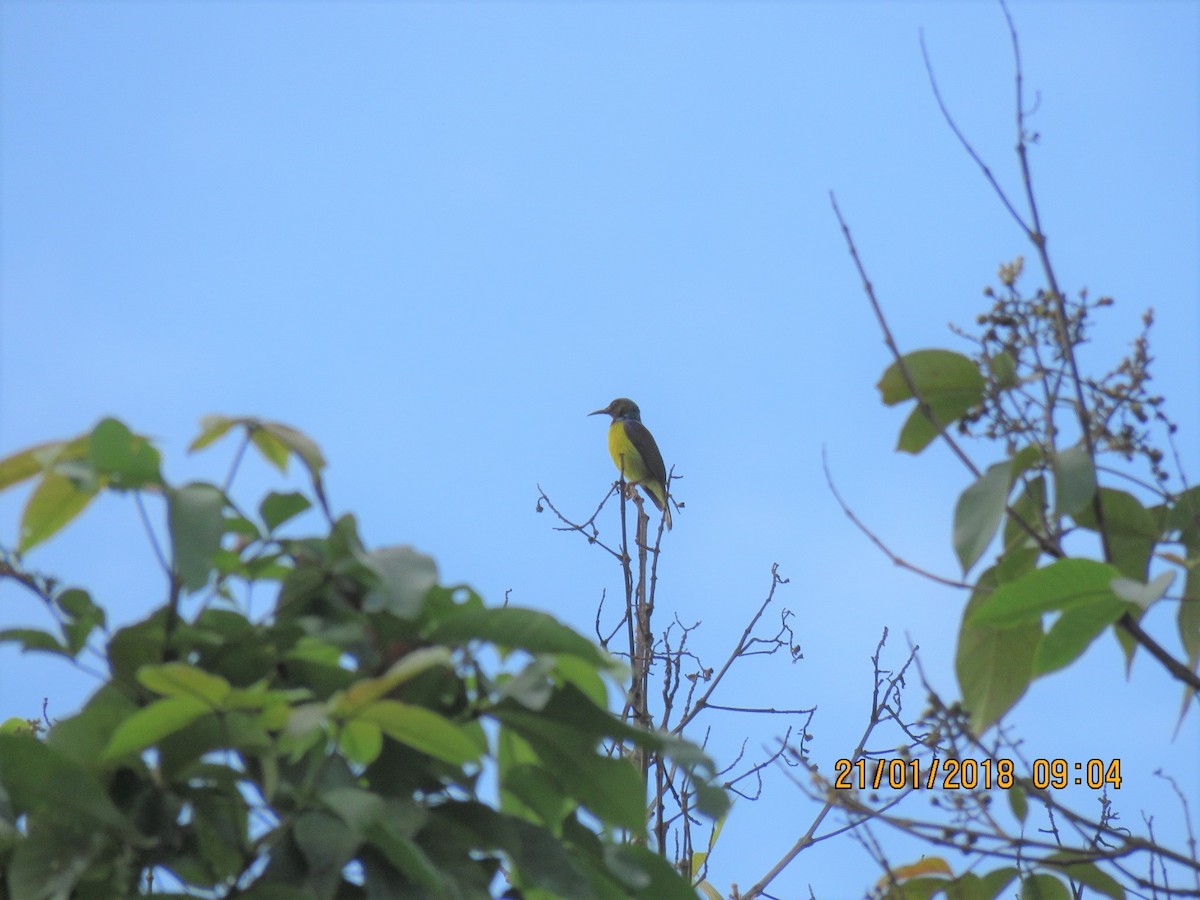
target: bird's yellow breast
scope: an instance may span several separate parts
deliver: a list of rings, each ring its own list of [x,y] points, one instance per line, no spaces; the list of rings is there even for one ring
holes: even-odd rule
[[[646,480],[649,474],[641,456],[631,441],[627,433],[624,420],[619,419],[613,421],[608,432],[608,447],[613,460],[618,469],[623,471],[625,481],[631,483],[638,483]]]

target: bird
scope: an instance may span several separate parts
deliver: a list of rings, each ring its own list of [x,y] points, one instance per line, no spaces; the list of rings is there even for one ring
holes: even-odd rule
[[[668,530],[672,528],[672,518],[667,492],[667,473],[661,454],[653,436],[642,422],[639,406],[629,398],[616,398],[607,407],[588,414],[593,415],[605,414],[612,417],[608,435],[608,447],[615,465],[628,485],[641,485],[656,507],[661,510]]]

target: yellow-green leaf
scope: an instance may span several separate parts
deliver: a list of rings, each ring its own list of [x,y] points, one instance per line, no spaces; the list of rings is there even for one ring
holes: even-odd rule
[[[911,878],[930,875],[944,875],[951,878],[953,874],[951,867],[945,860],[939,857],[925,857],[913,863],[894,867],[892,873],[896,879],[901,881]]]
[[[383,675],[376,678],[359,680],[344,692],[333,705],[332,714],[342,716],[350,716],[355,714],[363,707],[384,696],[401,684],[436,666],[449,665],[451,658],[450,650],[445,647],[429,647],[416,650],[404,656],[391,666]]]
[[[211,706],[203,700],[188,696],[171,696],[154,702],[125,719],[115,730],[102,754],[103,761],[109,761],[146,749],[166,737],[177,732],[205,714],[212,714]]]
[[[212,415],[201,418],[201,433],[188,445],[188,452],[194,452],[208,446],[222,437],[241,420],[237,418],[217,415]]]
[[[381,700],[359,711],[355,718],[377,724],[388,737],[450,764],[459,765],[478,760],[484,750],[467,732],[449,720],[428,709],[391,700]]]
[[[164,696],[186,696],[202,701],[212,708],[221,708],[230,695],[231,685],[225,678],[184,663],[173,662],[160,665],[144,665],[137,672],[138,681],[149,690]]]
[[[27,448],[0,460],[0,491],[33,477],[43,470],[46,457],[63,446],[62,442],[48,442]]]
[[[24,552],[51,537],[78,515],[91,501],[97,493],[96,488],[82,489],[70,479],[55,472],[47,472],[29,498],[22,515],[18,550]]]
[[[338,746],[350,761],[357,764],[368,765],[376,760],[382,751],[383,744],[382,729],[377,723],[361,719],[352,719],[343,724],[337,735]]]
[[[1113,566],[1095,560],[1074,558],[1058,559],[1048,566],[1033,571],[1000,586],[973,609],[968,617],[969,624],[1005,627],[1039,621],[1044,612],[1061,611],[1082,605],[1115,599],[1110,582],[1120,574]]]

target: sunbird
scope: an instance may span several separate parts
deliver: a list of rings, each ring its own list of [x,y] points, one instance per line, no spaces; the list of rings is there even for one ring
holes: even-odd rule
[[[653,436],[642,422],[639,406],[628,398],[616,398],[605,408],[593,412],[588,415],[608,414],[613,418],[608,433],[608,447],[613,460],[628,485],[641,485],[657,508],[661,510],[668,530],[673,526],[666,485],[667,474],[663,459]]]

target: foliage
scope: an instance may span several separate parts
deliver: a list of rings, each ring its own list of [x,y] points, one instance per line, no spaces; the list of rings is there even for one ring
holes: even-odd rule
[[[314,442],[288,426],[254,419],[211,417],[191,447],[196,451],[233,432],[243,435],[234,466],[250,446],[281,470],[295,457],[307,472],[312,493],[271,492],[252,510],[235,502],[228,485],[168,483],[153,443],[111,418],[77,438],[33,447],[0,461],[0,489],[35,480],[22,516],[18,552],[6,552],[0,575],[20,584],[50,608],[59,630],[9,629],[0,639],[79,663],[85,653],[97,653],[107,665],[104,681],[77,714],[54,722],[10,720],[0,730],[0,896],[30,900],[158,894],[259,898],[486,898],[500,880],[528,898],[695,897],[687,881],[645,846],[646,799],[634,763],[602,749],[614,742],[668,758],[694,780],[698,811],[719,817],[727,801],[708,783],[713,766],[697,749],[675,738],[626,723],[606,710],[606,680],[620,675],[609,656],[543,612],[489,607],[468,587],[439,585],[434,560],[407,547],[364,548],[352,516],[330,514],[322,484],[323,457]],[[24,567],[19,554],[49,539],[101,493],[116,491],[161,501],[171,546],[161,553],[167,599],[142,620],[110,632],[104,609],[81,587],[65,587]],[[270,614],[256,618],[236,598],[265,583],[277,592]],[[306,537],[285,536],[311,508],[325,517],[323,534]]]
[[[891,900],[938,897],[991,899],[1019,884],[1020,897],[1079,897],[1087,890],[1119,900],[1131,889],[1157,896],[1195,895],[1179,882],[1200,883],[1200,862],[1189,826],[1187,847],[1172,847],[1154,834],[1152,815],[1139,835],[1114,810],[1106,790],[1121,787],[1121,759],[1086,763],[1034,758],[1002,725],[1033,681],[1073,664],[1106,631],[1120,641],[1128,668],[1138,650],[1148,653],[1183,689],[1182,716],[1200,699],[1200,491],[1166,468],[1176,429],[1163,411],[1164,399],[1150,391],[1149,310],[1131,352],[1101,375],[1087,373],[1079,360],[1096,312],[1113,304],[1109,297],[1091,300],[1086,289],[1070,296],[1060,287],[1042,226],[1028,156],[1036,136],[1026,130],[1020,55],[1015,27],[1004,4],[1016,63],[1017,153],[1025,208],[1009,197],[949,115],[929,67],[934,94],[948,123],[1034,249],[1041,286],[1024,289],[1024,257],[999,266],[998,284],[984,290],[992,306],[977,317],[978,332],[954,329],[975,346],[970,355],[940,348],[900,352],[844,220],[833,204],[854,261],[893,358],[877,385],[885,405],[913,403],[896,448],[915,455],[940,442],[970,474],[953,513],[953,545],[964,581],[931,575],[887,552],[894,560],[939,582],[967,589],[955,660],[962,702],[946,705],[930,688],[929,708],[916,722],[901,718],[897,683],[877,673],[877,699],[866,735],[844,771],[861,773],[858,783],[819,782],[862,833],[883,822],[923,841],[929,850],[954,849],[969,861],[959,874],[931,851],[912,864],[893,865],[870,836],[861,838],[885,872],[873,895]],[[867,734],[886,721],[903,732],[899,758],[863,751]],[[1088,784],[1100,801],[1100,815],[1077,813],[1053,794],[1070,784]],[[937,790],[933,804],[947,810],[947,820],[891,812],[909,794]],[[1148,608],[1165,602],[1176,605],[1174,634],[1168,639],[1149,634],[1142,624]],[[989,807],[999,793],[1006,797],[1017,828],[1005,827]],[[1034,831],[1025,827],[1031,801],[1045,808],[1045,825]],[[993,461],[981,466],[968,450],[972,438],[986,445]],[[1188,818],[1187,799],[1167,774],[1157,773],[1172,785]],[[991,551],[995,558],[969,581],[972,572]]]
[[[1063,427],[1054,422],[1055,401],[1039,401],[1038,394],[1045,386],[1067,383],[1062,372],[1036,366],[1029,357],[1063,349],[1039,344],[1030,336],[1020,356],[989,354],[986,339],[976,360],[947,350],[926,350],[904,355],[890,366],[879,385],[886,404],[925,396],[925,390],[956,397],[957,414],[944,404],[917,404],[902,432],[900,448],[917,452],[929,444],[906,441],[915,420],[931,436],[956,424],[964,431],[981,424],[988,437],[1005,439],[1008,455],[981,472],[960,496],[954,516],[954,547],[966,575],[999,537],[997,561],[979,575],[960,632],[958,675],[973,729],[980,734],[1012,708],[1032,680],[1071,664],[1101,634],[1113,627],[1130,657],[1140,641],[1129,630],[1153,604],[1165,599],[1179,569],[1185,583],[1177,618],[1178,636],[1186,658],[1183,671],[1197,671],[1200,636],[1200,487],[1173,493],[1161,491],[1157,502],[1146,505],[1130,491],[1098,483],[1101,453],[1141,454],[1158,466],[1163,454],[1125,424],[1117,432],[1108,427],[1114,416],[1140,405],[1138,384],[1126,387],[1123,401],[1115,403],[1116,391],[1092,390],[1109,398],[1109,407],[1090,406],[1091,436],[1062,447]],[[1033,303],[1021,302],[1009,282],[1011,330],[1029,327],[1048,302],[1041,291]],[[1064,541],[1073,531],[1098,535],[1105,549],[1105,561],[1071,555]],[[1085,309],[1079,306],[1071,316],[1078,340]],[[916,391],[909,393],[900,374],[907,367]],[[1183,678],[1190,695],[1195,683]],[[1128,372],[1128,359],[1117,368]]]
[[[953,545],[965,577],[993,547],[996,559],[974,578],[960,628],[956,662],[962,703],[948,708],[937,701],[917,730],[926,729],[920,743],[950,761],[982,756],[989,761],[1020,759],[1021,750],[1000,732],[989,746],[981,740],[1018,702],[1032,681],[1073,664],[1102,633],[1113,632],[1130,662],[1139,648],[1148,652],[1182,684],[1184,716],[1200,695],[1200,487],[1172,491],[1157,437],[1175,434],[1159,396],[1149,394],[1148,334],[1139,335],[1132,353],[1099,378],[1080,374],[1076,358],[1095,310],[1112,304],[1108,298],[1089,304],[1085,290],[1071,300],[1054,288],[1040,288],[1028,297],[1019,288],[1023,259],[999,267],[1001,287],[986,289],[994,307],[978,317],[979,335],[958,331],[978,347],[972,357],[941,349],[898,354],[878,384],[885,404],[917,401],[901,432],[898,449],[918,454],[940,436],[976,476],[959,497],[954,516]],[[1032,775],[1010,777],[1003,783],[1015,816],[1024,823],[1029,796],[1045,805],[1054,842],[1006,835],[987,811],[987,793],[952,798],[957,826],[936,837],[922,822],[906,822],[906,829],[934,844],[1023,862],[984,873],[967,871],[955,876],[945,859],[930,855],[913,864],[889,867],[878,893],[885,898],[996,897],[1016,879],[1023,897],[1077,897],[1083,888],[1120,900],[1127,888],[1100,863],[1112,864],[1128,885],[1162,890],[1164,886],[1135,874],[1117,860],[1140,850],[1200,875],[1200,861],[1122,828],[1106,799],[1095,821],[1067,809],[1045,789],[1065,787],[1074,774],[1066,761],[1035,760]],[[1139,624],[1151,605],[1175,602],[1179,651],[1170,652]],[[1002,445],[1005,456],[982,470],[971,462],[961,441],[971,436]],[[1092,762],[1084,779],[1093,790],[1121,786],[1120,760]],[[1091,837],[1077,848],[1062,841],[1054,815]],[[1139,480],[1119,464],[1140,461],[1149,468],[1152,479]],[[1044,274],[1054,283],[1049,257],[1043,255]],[[1183,591],[1173,596],[1169,592],[1182,573]],[[1140,488],[1137,493],[1114,486],[1117,482]]]

